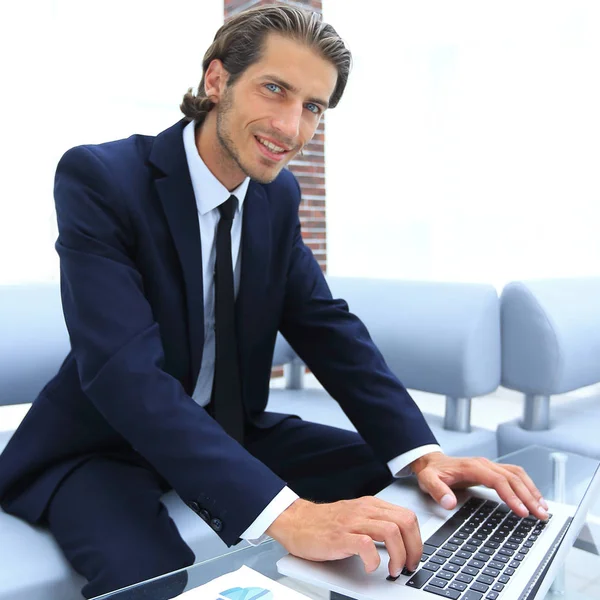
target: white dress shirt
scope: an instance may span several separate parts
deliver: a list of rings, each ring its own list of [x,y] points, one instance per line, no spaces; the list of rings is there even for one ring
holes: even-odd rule
[[[214,272],[216,257],[216,231],[220,216],[218,206],[225,202],[232,194],[238,198],[238,206],[235,213],[231,231],[233,269],[234,277],[234,291],[236,298],[239,291],[242,258],[240,246],[244,203],[249,183],[248,177],[234,190],[230,193],[210,171],[200,156],[195,143],[195,123],[191,122],[183,129],[183,141],[197,207],[201,238],[204,314],[204,347],[200,372],[192,397],[200,406],[206,406],[210,401],[214,376],[215,357]],[[280,514],[290,506],[298,497],[287,485],[275,496],[241,537],[250,541],[259,539]],[[441,450],[438,445],[428,445],[416,448],[397,457],[388,462],[389,469],[397,478],[411,473],[408,466],[411,462],[428,453]]]

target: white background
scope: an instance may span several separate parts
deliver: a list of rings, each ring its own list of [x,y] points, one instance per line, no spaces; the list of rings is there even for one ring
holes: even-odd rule
[[[436,280],[488,282],[500,288],[513,278],[600,275],[600,3],[596,0],[543,1],[388,0],[366,3],[362,0],[325,0],[324,13],[354,53],[355,66],[340,106],[328,113],[326,127],[328,262],[329,274]]]
[[[499,288],[513,278],[600,275],[600,109],[600,2],[576,0],[554,2],[488,1],[324,0],[325,18],[333,23],[354,53],[355,66],[342,104],[327,115],[328,259],[330,274],[439,280],[491,282]],[[106,0],[33,0],[0,3],[1,103],[0,284],[58,278],[52,184],[56,163],[64,151],[76,144],[101,142],[138,133],[156,134],[180,118],[178,106],[185,89],[196,86],[201,76],[201,59],[223,17],[223,0]]]
[[[202,58],[223,20],[223,0],[102,0],[34,0],[11,2],[0,2],[0,52],[2,64],[0,103],[0,156],[2,188],[0,192],[0,284],[58,279],[58,262],[54,248],[56,229],[52,192],[54,172],[61,155],[72,146],[84,143],[98,143],[129,136],[134,133],[157,134],[183,117],[178,107],[188,87],[196,88],[200,80]]]

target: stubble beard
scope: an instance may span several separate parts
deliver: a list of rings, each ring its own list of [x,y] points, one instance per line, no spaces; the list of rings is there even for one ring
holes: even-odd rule
[[[222,99],[216,106],[216,132],[218,141],[221,147],[224,166],[231,167],[233,163],[247,176],[261,184],[267,184],[272,182],[277,176],[281,169],[276,170],[273,175],[267,177],[252,170],[244,165],[240,155],[230,134],[230,125],[229,118],[231,115],[233,106],[232,91],[228,89]]]

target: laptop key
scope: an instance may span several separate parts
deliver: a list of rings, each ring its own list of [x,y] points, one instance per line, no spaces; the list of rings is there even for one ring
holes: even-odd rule
[[[490,568],[485,568],[482,572],[482,574],[491,577],[495,578],[499,575],[500,571]]]
[[[426,544],[437,547],[442,546],[448,539],[450,537],[454,535],[456,530],[462,523],[461,519],[454,516],[449,519],[431,536],[426,540]]]
[[[428,556],[433,554],[438,549],[434,546],[428,545],[429,544],[424,544],[423,547],[423,554]]]
[[[504,570],[504,575],[511,576],[513,575],[515,571],[514,568],[511,568],[509,567]]]
[[[483,594],[471,589],[470,588],[462,597],[461,595],[461,600],[480,600],[483,596]]]
[[[485,548],[496,549],[498,549],[500,545],[498,542],[491,541],[487,541],[484,545]]]
[[[414,574],[412,578],[407,581],[405,585],[409,587],[420,589],[434,574],[430,571],[421,569]]]
[[[470,589],[479,592],[484,593],[488,591],[489,587],[490,586],[479,583],[476,582],[472,584]]]
[[[447,580],[451,580],[452,579],[454,575],[453,573],[446,570],[443,570],[436,573],[436,576],[443,579]]]
[[[505,565],[502,563],[495,561],[490,561],[487,566],[490,568],[498,570],[502,570],[503,569]]]
[[[483,584],[490,585],[494,582],[494,578],[484,575],[480,575],[476,581]]]
[[[441,589],[437,587],[426,585],[423,589],[428,592],[453,600],[457,600],[460,596],[460,592],[456,590],[448,589]]]
[[[462,572],[467,574],[468,575],[475,576],[479,575],[479,569],[477,569],[472,567],[468,567],[468,566],[464,568]]]
[[[435,572],[440,569],[440,565],[432,563],[430,560],[428,563],[423,566],[423,569],[429,570],[430,571]]]
[[[436,556],[441,557],[445,559],[449,558],[452,556],[452,552],[445,550],[441,549],[443,550],[439,550],[436,554]]]
[[[429,585],[430,585],[441,588],[447,587],[446,586],[448,582],[445,580],[436,577],[436,578],[433,579],[429,581]]]
[[[457,557],[453,557],[449,562],[452,564],[458,565],[459,566],[463,566],[466,562],[466,560],[462,558]]]
[[[456,580],[462,582],[467,583],[467,584],[472,582],[474,577],[469,575],[464,573],[457,575]]]
[[[446,561],[446,559],[440,557],[436,555],[437,556],[434,556],[430,557],[430,562],[433,563],[441,565],[445,563]]]
[[[468,564],[469,566],[474,568],[477,569],[481,569],[485,567],[485,563],[482,562],[477,560],[471,560]]]
[[[502,575],[498,578],[498,582],[504,584],[508,583],[510,581],[510,577],[506,575]]]
[[[456,565],[454,565],[449,563],[443,566],[444,569],[454,573],[456,573],[461,569]]]
[[[486,596],[486,600],[496,600],[498,597],[499,593],[498,592],[490,591]]]
[[[449,550],[448,551],[454,552],[459,549],[459,545],[451,544],[452,543],[448,543],[443,546],[444,551],[445,550]]]
[[[449,587],[456,590],[460,591],[464,591],[466,589],[467,585],[467,584],[457,581],[453,581],[455,582],[450,583]]]
[[[504,589],[504,585],[499,583],[498,583],[494,585],[492,589],[493,591],[500,592]]]

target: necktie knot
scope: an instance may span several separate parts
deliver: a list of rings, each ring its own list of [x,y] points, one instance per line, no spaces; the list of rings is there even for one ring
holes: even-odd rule
[[[222,220],[232,221],[234,217],[235,212],[237,205],[237,200],[236,196],[232,195],[227,200],[218,207]]]

